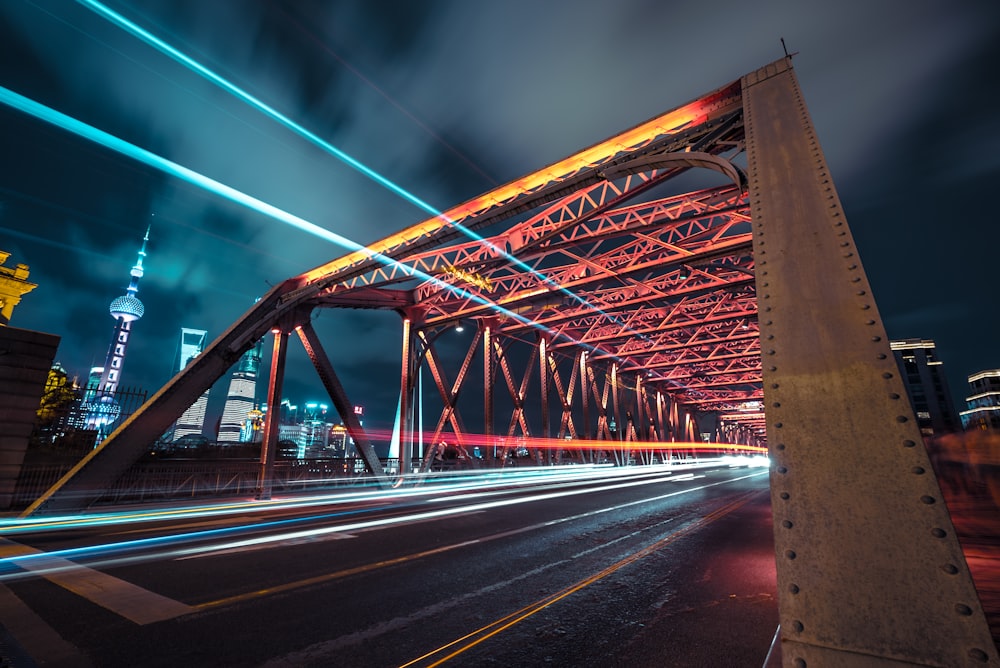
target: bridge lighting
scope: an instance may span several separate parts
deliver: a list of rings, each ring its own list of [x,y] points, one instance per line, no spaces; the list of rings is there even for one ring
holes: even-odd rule
[[[651,485],[694,478],[694,474],[677,474],[676,470],[663,467],[626,467],[575,466],[561,469],[531,468],[476,476],[472,479],[440,483],[428,488],[397,490],[371,490],[262,502],[245,502],[82,516],[0,520],[5,534],[109,525],[245,513],[248,508],[272,511],[280,516],[289,509],[330,506],[331,512],[209,529],[201,529],[178,534],[128,540],[89,546],[16,555],[5,560],[0,582],[27,578],[78,567],[63,560],[89,560],[96,565],[123,564],[169,558],[188,558],[215,552],[267,545],[277,546],[289,541],[394,525],[408,524],[496,508],[630,487]],[[644,499],[606,508],[599,512],[608,512],[734,483],[761,473],[756,473],[736,478],[668,492]],[[450,496],[450,500],[462,498],[469,502],[443,509],[418,510],[417,503],[440,501],[442,491],[463,493]],[[362,507],[345,505],[365,500],[390,502],[405,512],[387,518],[369,519],[366,514],[386,509],[384,503],[366,504]],[[296,529],[295,525],[309,523],[321,518],[333,520],[332,524],[315,529]],[[504,487],[509,492],[519,488],[523,493],[486,501],[473,501],[485,497],[504,497]],[[575,483],[589,479],[604,482],[595,487],[579,488]],[[279,533],[262,536],[254,535],[268,529],[278,529]],[[708,466],[718,466],[717,459]]]
[[[528,326],[588,349],[603,353],[601,349],[558,332],[478,295],[448,283],[415,268],[396,261],[350,239],[213,179],[28,98],[0,85],[0,102],[156,169],[223,198],[337,245],[347,250],[361,253],[383,265],[398,268],[409,276],[431,283],[441,288],[486,307],[502,316],[510,317]],[[498,253],[586,307],[619,325],[626,326],[620,319],[591,305],[582,298],[539,274],[519,260],[512,258],[500,249],[495,249]],[[243,99],[255,99],[185,56],[184,64]],[[117,15],[94,0],[79,0],[113,19]],[[372,172],[369,176],[395,192],[402,189]],[[344,161],[358,169],[365,167],[349,156],[343,154]],[[184,56],[178,53],[166,52],[173,57]],[[462,227],[450,219],[444,218],[464,231]],[[274,328],[271,333],[280,334],[280,329]],[[489,243],[476,234],[475,239]]]
[[[278,221],[314,235],[350,251],[360,252],[385,266],[398,267],[409,275],[434,284],[443,289],[473,301],[503,315],[514,318],[524,324],[555,335],[550,329],[467,290],[449,284],[435,277],[396,261],[363,245],[220,182],[192,170],[32,100],[0,85],[0,102],[101,145],[149,166]],[[280,334],[280,328],[273,328],[271,333]]]

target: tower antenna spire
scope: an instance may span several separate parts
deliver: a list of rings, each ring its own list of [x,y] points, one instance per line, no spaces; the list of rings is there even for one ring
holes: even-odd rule
[[[143,259],[145,258],[151,225],[147,229],[135,264],[130,271],[130,280],[125,294],[114,299],[109,306],[109,313],[116,321],[113,337],[106,356],[103,370],[94,396],[90,397],[91,406],[87,418],[88,426],[98,430],[98,440],[102,440],[110,426],[119,417],[120,408],[114,398],[119,383],[131,332],[131,324],[142,317],[144,313],[144,305],[135,295],[138,290],[139,280],[144,276]]]
[[[789,53],[786,46],[784,38],[780,37],[780,41],[786,58],[790,58],[798,54],[798,52]]]

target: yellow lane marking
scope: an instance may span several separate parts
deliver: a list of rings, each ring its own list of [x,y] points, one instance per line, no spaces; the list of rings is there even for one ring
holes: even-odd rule
[[[753,491],[743,495],[732,502],[716,510],[691,524],[613,564],[607,568],[547,597],[533,603],[400,666],[399,668],[408,668],[452,649],[450,653],[431,663],[426,664],[425,668],[434,668],[454,658],[490,638],[512,627],[565,598],[635,562],[688,534],[735,511],[761,492]]]
[[[272,587],[236,595],[195,605],[194,609],[208,609],[240,602],[263,596],[276,594],[307,586],[325,583],[338,579],[410,561],[456,549],[480,542],[479,540],[472,540],[387,560],[376,562],[279,585]]]
[[[144,625],[181,616],[196,611],[192,607],[125,581],[59,557],[40,556],[17,564],[22,569],[38,573],[45,579],[66,589],[139,625]],[[5,552],[17,552],[21,555],[31,554],[44,555],[43,551],[14,543],[0,537],[0,548]]]
[[[257,598],[324,583],[389,566],[407,562],[474,544],[480,544],[550,526],[649,502],[657,499],[676,496],[694,490],[685,490],[650,499],[644,499],[598,510],[522,527],[492,535],[412,554],[299,580],[194,605],[197,610],[216,608]],[[713,483],[704,487],[712,487],[737,481],[763,474],[754,474],[749,476]],[[356,533],[380,529],[385,527],[371,527],[351,532]],[[211,556],[220,551],[206,551],[206,555]],[[186,559],[192,557],[180,557]]]

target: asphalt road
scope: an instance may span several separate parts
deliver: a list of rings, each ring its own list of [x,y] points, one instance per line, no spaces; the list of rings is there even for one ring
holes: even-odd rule
[[[5,629],[0,648],[12,665],[78,666],[538,666],[763,666],[778,620],[766,469],[720,468],[686,471],[605,469],[596,479],[524,481],[512,488],[496,481],[471,489],[423,486],[418,495],[312,499],[313,505],[247,503],[224,508],[229,514],[200,514],[191,509],[173,515],[32,526],[24,531],[9,522],[0,533],[0,621]]]

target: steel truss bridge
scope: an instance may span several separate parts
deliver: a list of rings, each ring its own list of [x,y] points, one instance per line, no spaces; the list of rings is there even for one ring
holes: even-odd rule
[[[458,400],[483,402],[482,436],[531,440],[533,422],[544,436],[569,437],[560,457],[589,458],[590,453],[575,441],[606,441],[609,450],[650,455],[658,443],[695,440],[694,417],[710,413],[718,417],[715,439],[731,444],[766,445],[773,463],[771,477],[783,660],[785,666],[962,666],[1000,663],[952,524],[933,473],[873,297],[789,58],[783,58],[691,102],[383,239],[277,285],[26,512],[49,513],[86,506],[106,489],[207,389],[262,337],[274,333],[268,404],[278,406],[290,336],[299,338],[373,476],[387,477],[310,320],[317,308],[389,309],[401,314],[400,469],[428,468],[434,448],[414,459],[413,406],[418,370],[427,369],[443,404],[430,442],[446,433],[461,446],[474,439],[463,421]],[[458,369],[448,369],[438,350],[438,335],[461,322],[476,325],[476,334]],[[267,420],[258,495],[268,497],[277,439],[277,425]],[[708,169],[717,186],[678,194],[677,176]],[[482,364],[483,385],[474,400],[468,377],[472,363]],[[501,392],[511,415],[496,415],[497,392]],[[552,461],[552,450],[538,451],[535,458]],[[495,454],[484,448],[487,466]]]

